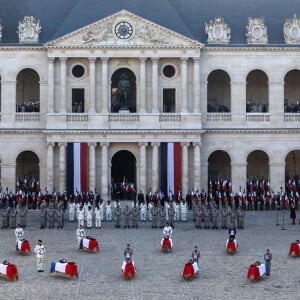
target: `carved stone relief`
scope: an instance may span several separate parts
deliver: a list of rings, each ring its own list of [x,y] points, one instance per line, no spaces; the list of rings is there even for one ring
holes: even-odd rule
[[[37,20],[32,16],[25,16],[23,20],[19,22],[18,29],[17,33],[19,34],[19,43],[37,43],[39,39],[39,35],[41,31],[41,26],[40,28],[39,20]]]
[[[249,17],[248,20],[248,26],[246,26],[247,34],[246,32],[247,42],[249,44],[267,44],[268,40],[267,27],[264,22],[265,22],[263,17]]]
[[[229,26],[225,23],[223,18],[219,17],[216,17],[214,21],[210,20],[210,22],[205,24],[205,31],[208,36],[207,43],[219,43],[226,44],[230,42],[231,36],[231,30]]]
[[[300,42],[300,18],[295,15],[291,18],[288,18],[284,24],[283,30],[285,43],[288,44],[299,44]]]

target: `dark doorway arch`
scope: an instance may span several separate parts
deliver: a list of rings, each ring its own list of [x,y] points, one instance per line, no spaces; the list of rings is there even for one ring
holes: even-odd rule
[[[130,69],[126,68],[120,68],[113,73],[111,80],[111,112],[116,113],[123,109],[128,110],[132,113],[136,113],[136,77],[134,73]],[[120,87],[120,83],[124,78],[128,83],[128,88]],[[125,107],[121,107],[125,105],[124,104],[121,98],[124,98],[124,92],[121,92],[122,88],[126,90],[126,98],[124,101],[126,102]]]
[[[112,158],[111,163],[112,192],[112,199],[128,199],[133,200],[136,194],[136,159],[134,155],[129,151],[125,150],[117,151]]]

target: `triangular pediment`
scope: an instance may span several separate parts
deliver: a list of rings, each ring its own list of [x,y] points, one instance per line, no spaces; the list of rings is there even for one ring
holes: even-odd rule
[[[202,48],[203,44],[150,21],[125,10],[122,10],[116,13],[98,21],[90,24],[52,41],[48,42],[45,46],[54,47],[115,47],[119,46],[126,47],[167,47]]]

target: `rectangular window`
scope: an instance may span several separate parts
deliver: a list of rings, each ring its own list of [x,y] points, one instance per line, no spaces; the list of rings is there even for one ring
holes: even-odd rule
[[[176,112],[175,97],[175,91],[177,91],[173,88],[166,88],[168,89],[163,89],[163,112],[166,113],[174,113]]]
[[[80,88],[75,88],[73,89],[72,90],[72,113],[83,113],[84,111],[84,89]]]

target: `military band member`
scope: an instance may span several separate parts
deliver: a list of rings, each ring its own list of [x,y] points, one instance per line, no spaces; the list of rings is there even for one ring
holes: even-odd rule
[[[35,248],[34,251],[36,253],[37,263],[37,268],[38,272],[44,272],[43,268],[43,264],[45,253],[45,248],[42,243],[42,240],[38,240],[38,243]]]
[[[119,205],[117,205],[117,208],[116,206],[114,214],[115,216],[115,228],[120,228],[121,226],[120,227],[121,217],[121,209]]]

